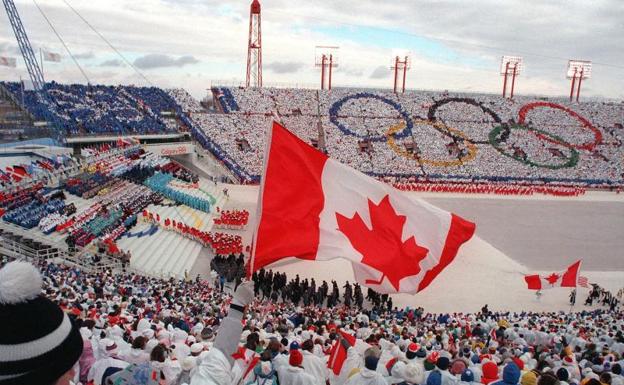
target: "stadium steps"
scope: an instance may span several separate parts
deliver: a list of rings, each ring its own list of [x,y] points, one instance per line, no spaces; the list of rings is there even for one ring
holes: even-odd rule
[[[171,243],[162,248],[157,250],[158,255],[153,270],[162,274],[167,275],[172,273],[175,266],[179,264],[182,260],[186,258],[188,250],[193,242],[189,239],[175,233],[175,236],[171,242]]]
[[[180,264],[180,269],[177,274],[183,276],[185,271],[191,274],[192,269],[196,261],[199,257],[204,249],[202,245],[196,242],[193,242],[193,247],[189,253],[186,261],[184,264]]]
[[[201,244],[171,231],[160,230],[155,234],[138,238],[122,238],[119,242],[120,248],[130,250],[132,255],[131,266],[135,269],[150,275],[159,276],[175,276],[182,279],[185,270],[190,271],[202,249]],[[167,207],[159,206],[150,206],[147,210],[159,214],[163,218],[169,218],[186,223],[192,222],[188,215],[184,214],[186,207],[176,206]],[[151,225],[146,223],[135,226],[134,232],[148,229]]]
[[[158,260],[162,257],[163,253],[159,251],[175,242],[177,235],[176,233],[169,231],[163,231],[161,236],[157,236],[152,241],[150,238],[150,243],[140,255],[140,262],[137,260],[137,267],[149,274],[158,275],[158,270],[156,268],[158,264]]]

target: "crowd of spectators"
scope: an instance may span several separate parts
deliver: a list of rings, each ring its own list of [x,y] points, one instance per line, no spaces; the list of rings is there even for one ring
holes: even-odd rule
[[[396,95],[389,92],[340,89],[325,91],[267,88],[230,88],[219,88],[220,101],[228,95],[236,101],[238,109],[223,109],[227,113],[214,114],[199,112],[190,114],[191,120],[220,150],[225,163],[245,180],[257,182],[261,169],[266,132],[275,117],[307,143],[324,148],[328,155],[369,175],[391,180],[392,184],[408,184],[409,180],[454,183],[498,182],[515,185],[538,185],[615,188],[622,186],[624,171],[622,161],[622,104],[610,102],[589,102],[574,104],[562,99],[545,100],[521,96],[509,101],[493,95],[465,94],[442,92],[412,92]],[[193,102],[182,98],[177,100],[184,108]]]
[[[2,85],[15,95],[18,100],[23,100],[26,108],[38,119],[47,121],[55,125],[69,136],[112,134],[133,135],[177,132],[181,128],[176,118],[179,118],[179,107],[173,98],[164,90],[154,87],[149,87],[61,84],[54,82],[46,83],[45,88],[49,100],[42,101],[34,91],[25,91],[20,83],[3,82]]]
[[[31,284],[9,293],[6,286],[0,285],[1,318],[16,317],[17,322],[5,324],[14,339],[33,335],[22,323],[41,330],[58,318],[47,315],[58,307],[73,321],[72,334],[78,338],[64,341],[59,355],[50,358],[55,364],[55,371],[40,370],[45,366],[34,359],[18,373],[9,365],[0,365],[0,374],[39,379],[35,383],[53,383],[63,375],[77,384],[157,384],[224,385],[247,384],[358,385],[362,384],[467,385],[481,384],[512,385],[621,385],[624,348],[624,314],[620,311],[589,310],[573,313],[496,312],[484,307],[476,313],[432,314],[422,309],[367,305],[362,308],[337,304],[330,307],[315,304],[303,305],[303,298],[287,298],[282,302],[261,298],[268,282],[265,278],[243,283],[233,292],[214,288],[209,281],[166,280],[110,271],[90,273],[41,261],[37,266],[43,277],[43,287],[33,291],[30,286],[42,283],[24,262],[12,262],[1,268],[0,277],[28,278]],[[25,317],[36,311],[41,319],[37,327]],[[53,301],[54,307],[46,306],[43,314],[41,301]],[[1,355],[0,363],[11,363],[11,356]],[[272,281],[285,279],[281,274],[273,274]],[[3,256],[0,266],[8,261]]]

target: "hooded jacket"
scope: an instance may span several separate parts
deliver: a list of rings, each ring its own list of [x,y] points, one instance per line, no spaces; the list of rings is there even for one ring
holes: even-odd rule
[[[503,371],[503,375],[502,380],[491,383],[491,385],[517,385],[519,382],[521,373],[519,367],[514,363],[508,363],[505,367]]]

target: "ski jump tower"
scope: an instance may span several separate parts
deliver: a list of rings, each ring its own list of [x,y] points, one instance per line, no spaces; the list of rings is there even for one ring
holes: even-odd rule
[[[34,88],[42,98],[45,98],[45,93],[43,92],[45,83],[42,70],[37,60],[13,0],[2,0],[4,6],[11,25],[13,30],[20,50]]]
[[[246,87],[262,87],[262,49],[261,26],[261,6],[259,0],[253,0],[250,7],[249,29],[248,48],[246,79]]]

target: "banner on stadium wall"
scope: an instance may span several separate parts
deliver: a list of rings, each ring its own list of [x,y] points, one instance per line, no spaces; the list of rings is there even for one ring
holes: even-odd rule
[[[175,144],[152,145],[148,145],[145,147],[154,153],[163,156],[168,156],[183,155],[192,153],[194,149],[192,144],[188,143]]]

